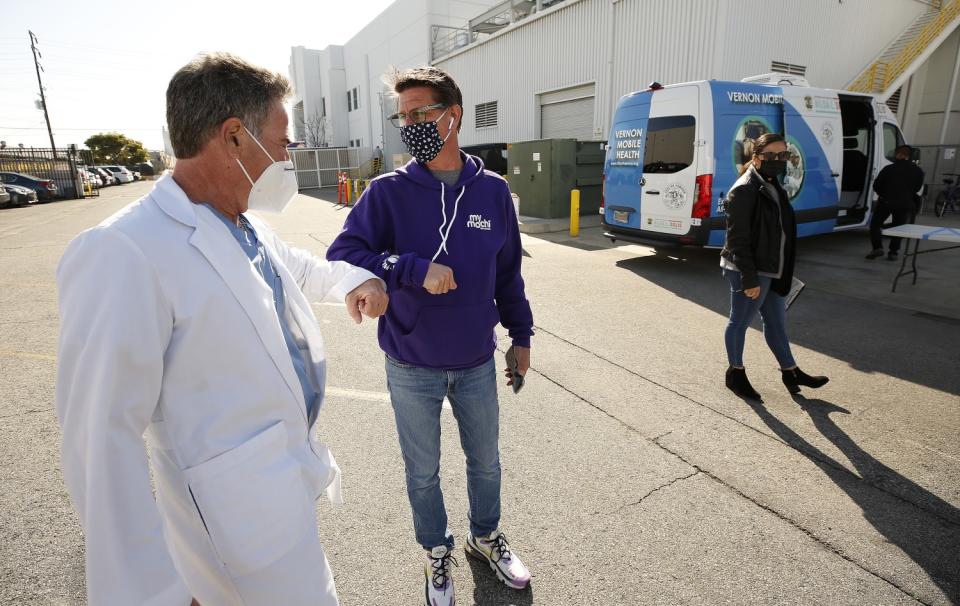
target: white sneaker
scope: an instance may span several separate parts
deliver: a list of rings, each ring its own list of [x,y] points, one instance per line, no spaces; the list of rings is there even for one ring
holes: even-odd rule
[[[426,606],[455,606],[454,583],[451,574],[450,564],[458,565],[450,550],[445,546],[441,545],[433,548],[431,551],[427,552],[425,566],[425,592],[424,597]]]
[[[485,537],[475,537],[468,534],[465,546],[465,552],[470,556],[487,562],[490,567],[504,584],[514,589],[522,590],[528,586],[531,578],[530,572],[517,555],[511,551],[505,536],[498,530]]]

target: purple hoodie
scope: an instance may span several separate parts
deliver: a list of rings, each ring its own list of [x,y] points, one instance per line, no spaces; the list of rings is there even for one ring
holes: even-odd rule
[[[507,183],[500,176],[484,169],[481,159],[461,153],[464,165],[455,188],[446,187],[424,166],[413,160],[404,166],[372,181],[345,222],[344,228],[327,251],[327,260],[342,260],[371,271],[386,282],[390,300],[387,312],[379,321],[378,332],[380,346],[391,358],[415,366],[442,369],[472,368],[485,362],[495,350],[495,324],[503,323],[515,345],[529,347],[533,321],[520,270],[522,254],[518,224]],[[434,260],[451,268],[458,288],[442,295],[432,295],[422,287],[429,265]]]

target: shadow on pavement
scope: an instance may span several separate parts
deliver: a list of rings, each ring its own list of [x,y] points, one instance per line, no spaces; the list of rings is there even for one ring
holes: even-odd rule
[[[813,462],[862,510],[864,518],[889,542],[909,556],[949,598],[954,605],[960,603],[960,510],[882,463],[861,448],[831,419],[831,414],[850,414],[847,410],[828,401],[795,395],[794,400],[808,414],[819,431],[844,454],[857,471],[859,477],[811,444],[775,416],[760,401],[744,400],[764,423],[782,440]]]
[[[788,334],[792,343],[843,361],[858,370],[868,373],[881,373],[953,394],[960,394],[960,375],[956,367],[956,344],[960,336],[960,320],[892,307],[817,288],[814,279],[811,284],[788,313]],[[724,317],[729,314],[729,288],[721,273],[718,251],[692,248],[658,249],[652,255],[617,261],[618,266]],[[716,339],[722,339],[723,320],[718,318]],[[830,368],[816,368],[817,373],[830,375]],[[751,326],[759,331],[760,322],[758,317]],[[805,262],[802,248],[799,263]]]
[[[509,588],[502,584],[487,564],[469,556],[463,555],[470,567],[474,582],[474,605],[479,606],[529,606],[533,604],[533,592],[532,585],[521,591]]]

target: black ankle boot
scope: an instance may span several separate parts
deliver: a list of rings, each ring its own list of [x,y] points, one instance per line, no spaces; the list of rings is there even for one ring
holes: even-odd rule
[[[739,368],[729,367],[726,372],[725,381],[726,387],[728,388],[741,398],[761,400],[760,394],[756,392],[750,383],[743,368]]]
[[[782,370],[782,381],[792,395],[800,392],[800,386],[805,386],[813,388],[819,388],[826,384],[829,380],[827,376],[810,376],[798,368],[790,370]]]

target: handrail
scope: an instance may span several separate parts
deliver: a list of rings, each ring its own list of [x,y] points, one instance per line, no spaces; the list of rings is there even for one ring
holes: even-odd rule
[[[917,37],[889,63],[884,78],[882,90],[886,90],[890,84],[900,76],[909,66],[960,13],[960,0],[955,0],[942,7],[937,17],[923,28]]]
[[[858,92],[884,92],[913,63],[960,13],[960,0],[953,0],[948,3],[939,0],[932,4],[940,9],[937,17],[923,27],[897,56],[890,60],[886,61],[878,59],[868,68],[849,86],[850,90]]]

